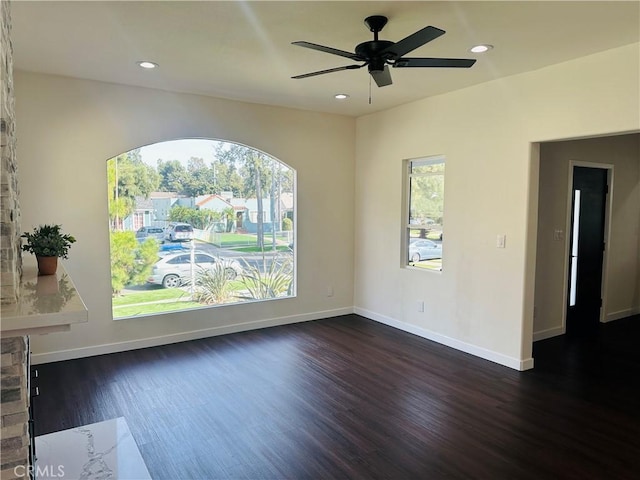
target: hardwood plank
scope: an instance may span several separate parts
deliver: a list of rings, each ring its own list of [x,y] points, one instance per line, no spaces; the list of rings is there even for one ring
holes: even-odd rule
[[[640,316],[603,325],[597,338],[554,338],[534,344],[535,370],[520,373],[354,315],[335,318],[89,358],[39,365],[41,396],[34,400],[37,436],[124,415],[153,479],[395,478],[446,479],[471,478],[564,479],[637,478],[640,471],[640,362],[635,345],[640,337]]]

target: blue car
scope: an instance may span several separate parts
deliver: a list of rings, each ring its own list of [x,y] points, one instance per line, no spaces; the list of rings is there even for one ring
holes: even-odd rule
[[[438,259],[442,258],[442,249],[441,245],[430,240],[426,239],[411,239],[409,245],[408,254],[409,260],[413,263],[417,263],[423,260]]]

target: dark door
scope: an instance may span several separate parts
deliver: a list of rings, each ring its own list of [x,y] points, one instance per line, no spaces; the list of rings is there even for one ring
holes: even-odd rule
[[[574,167],[573,174],[571,232],[567,319],[567,334],[589,333],[597,330],[600,318],[603,267],[606,196],[608,192],[607,180],[608,174],[607,169],[580,167]]]

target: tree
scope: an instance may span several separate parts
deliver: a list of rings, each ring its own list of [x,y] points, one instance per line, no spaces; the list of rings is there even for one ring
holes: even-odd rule
[[[112,294],[118,294],[126,285],[136,285],[145,283],[157,258],[159,247],[155,239],[149,238],[144,243],[137,243],[134,232],[128,231],[123,232],[111,232],[110,240],[111,256],[111,268]]]
[[[185,190],[185,186],[188,180],[188,175],[187,171],[181,163],[177,160],[163,161],[162,159],[158,159],[157,164],[157,170],[160,178],[159,187],[160,191],[181,193]]]
[[[187,173],[187,179],[184,190],[180,193],[190,197],[195,197],[199,195],[214,193],[219,193],[215,185],[215,173],[214,169],[207,166],[202,158],[192,157],[188,160]]]
[[[120,227],[120,221],[130,215],[135,210],[136,198],[141,196],[147,198],[151,192],[158,188],[159,177],[154,168],[143,163],[138,149],[113,157],[107,161],[109,213],[112,231]]]
[[[235,197],[240,197],[244,196],[243,189],[243,179],[239,174],[235,164],[233,163],[227,163],[220,159],[216,158],[211,164],[211,168],[213,180],[213,193],[220,193],[224,191],[232,192]]]
[[[259,151],[243,146],[235,144],[220,144],[216,151],[216,157],[222,162],[239,170],[244,181],[241,196],[248,197],[255,195],[257,206],[257,246],[262,249],[264,248],[264,228],[263,203],[262,185],[266,183],[266,172],[265,165],[267,157]]]
[[[198,209],[177,205],[173,206],[169,212],[169,220],[173,222],[180,222],[187,223],[198,229],[206,229],[210,227],[212,223],[222,220],[223,215],[219,212],[205,209]]]
[[[282,192],[293,192],[294,184],[294,173],[292,169],[283,167],[282,163],[254,149],[237,144],[219,143],[215,151],[216,161],[227,168],[226,172],[233,172],[238,171],[244,180],[241,190],[240,197],[255,197],[257,205],[257,246],[264,250],[264,217],[263,200],[265,187],[269,188],[269,194],[271,205],[271,217],[273,237],[272,245],[275,249],[275,233],[280,227],[280,222],[282,215],[280,208]]]

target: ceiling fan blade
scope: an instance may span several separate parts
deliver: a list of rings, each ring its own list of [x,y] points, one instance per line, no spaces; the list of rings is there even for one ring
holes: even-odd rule
[[[365,65],[349,65],[346,66],[329,69],[304,74],[291,77],[293,79],[299,79],[311,77],[324,74],[331,73],[344,70],[359,69]]]
[[[370,73],[378,87],[382,87],[387,86],[392,84],[392,80],[391,76],[390,71],[387,65],[385,65],[383,70],[371,70]]]
[[[394,67],[399,68],[423,67],[464,68],[469,68],[475,64],[476,60],[474,59],[446,58],[399,58],[393,65]]]
[[[354,53],[349,52],[337,49],[308,42],[304,41],[296,41],[291,44],[311,49],[344,57],[357,61],[363,61],[364,59]]]
[[[446,33],[444,30],[432,26],[428,26],[393,44],[380,52],[380,55],[397,59],[423,45]]]

